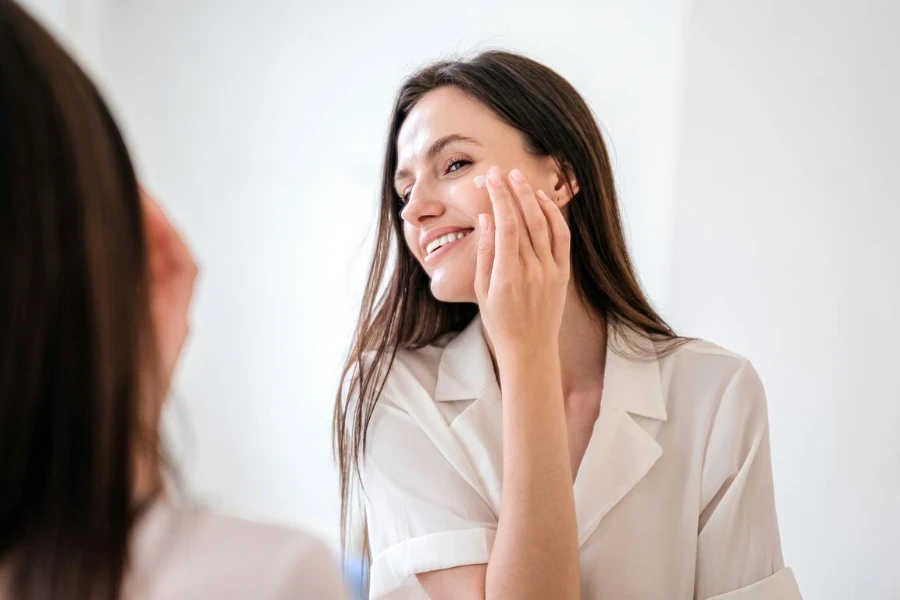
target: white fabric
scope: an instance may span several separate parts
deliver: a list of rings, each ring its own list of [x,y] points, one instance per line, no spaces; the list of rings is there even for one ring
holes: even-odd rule
[[[791,569],[785,568],[764,580],[743,588],[714,597],[709,600],[794,600],[800,597],[799,589]]]
[[[784,568],[774,502],[765,396],[758,376],[748,361],[709,343],[696,341],[659,360],[628,359],[613,351],[628,340],[614,333],[608,354],[601,410],[574,485],[582,567],[582,598],[701,600],[797,600],[801,597],[790,570]],[[499,518],[502,470],[501,397],[478,317],[466,330],[420,350],[399,353],[371,421],[368,453],[362,476],[373,561],[371,577],[371,598],[427,598],[414,575],[425,571],[487,562]]]
[[[337,559],[322,542],[307,534],[226,516],[198,507],[176,507],[162,501],[156,503],[140,521],[132,537],[131,563],[123,596],[126,600],[173,600],[196,599],[236,600],[342,600],[347,598],[337,567]]]

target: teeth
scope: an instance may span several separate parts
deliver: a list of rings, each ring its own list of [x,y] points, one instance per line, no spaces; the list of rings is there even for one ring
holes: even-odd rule
[[[434,240],[426,246],[426,250],[427,254],[430,254],[441,247],[454,241],[462,239],[469,234],[466,232],[458,232],[454,233],[448,234]]]

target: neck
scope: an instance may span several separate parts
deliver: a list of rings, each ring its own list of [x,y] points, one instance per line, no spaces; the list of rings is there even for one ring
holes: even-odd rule
[[[602,389],[607,347],[607,339],[606,322],[582,302],[574,283],[570,282],[559,335],[559,346],[561,371],[564,397],[585,393],[593,395]]]
[[[602,389],[604,376],[607,347],[607,334],[606,321],[598,316],[582,302],[574,283],[570,282],[567,292],[567,298],[559,333],[559,354],[564,398],[583,395],[599,398],[599,393]],[[496,356],[494,346],[487,333],[482,330],[490,350],[496,373]]]

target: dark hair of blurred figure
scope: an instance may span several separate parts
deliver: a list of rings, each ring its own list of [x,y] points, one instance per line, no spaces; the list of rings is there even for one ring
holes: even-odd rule
[[[29,599],[117,598],[121,592],[130,532],[142,506],[160,490],[158,470],[141,467],[156,463],[158,410],[152,407],[161,394],[151,321],[147,247],[139,186],[122,138],[95,86],[53,38],[15,3],[0,0],[0,132],[3,152],[0,168],[0,385],[0,576],[11,597]]]

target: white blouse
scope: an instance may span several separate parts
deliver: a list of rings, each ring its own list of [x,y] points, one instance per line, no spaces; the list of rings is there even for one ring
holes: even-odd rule
[[[610,339],[600,413],[574,484],[581,559],[582,599],[647,600],[799,600],[801,596],[791,570],[784,568],[775,509],[765,395],[759,378],[749,361],[707,342],[695,341],[658,360],[627,359],[613,351],[624,340]],[[478,317],[463,332],[416,351],[400,351],[372,417],[362,479],[373,560],[370,583],[372,598],[427,598],[415,575],[422,572],[488,562],[498,522],[502,474],[501,395]]]
[[[124,600],[248,600],[344,600],[349,597],[339,574],[337,558],[322,541],[306,533],[231,517],[197,506],[175,506],[161,499],[153,504],[138,523],[132,537],[130,563],[123,594]]]

